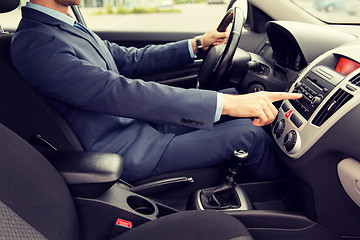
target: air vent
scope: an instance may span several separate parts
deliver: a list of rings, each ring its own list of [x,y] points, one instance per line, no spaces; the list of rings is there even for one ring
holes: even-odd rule
[[[350,82],[355,85],[360,87],[360,75],[358,75],[349,80],[349,82]]]
[[[352,95],[348,93],[343,90],[340,89],[336,91],[336,92],[326,103],[315,117],[312,123],[317,126],[320,126],[329,118],[340,108],[353,97]]]

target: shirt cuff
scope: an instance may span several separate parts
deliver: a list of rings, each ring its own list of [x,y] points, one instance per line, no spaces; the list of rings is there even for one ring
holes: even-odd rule
[[[220,120],[222,113],[224,102],[224,100],[223,93],[217,93],[217,106],[215,114],[214,122],[216,122]]]
[[[196,58],[196,54],[195,56],[192,46],[191,39],[188,40],[188,45],[189,53],[191,58],[194,59]]]

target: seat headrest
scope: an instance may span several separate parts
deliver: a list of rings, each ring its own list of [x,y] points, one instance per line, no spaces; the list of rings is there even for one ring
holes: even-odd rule
[[[11,11],[15,9],[19,6],[20,2],[20,0],[3,0],[1,1],[0,2],[0,13],[10,12]]]

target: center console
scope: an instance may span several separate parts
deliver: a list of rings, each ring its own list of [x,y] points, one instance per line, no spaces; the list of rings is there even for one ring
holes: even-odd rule
[[[109,239],[142,224],[170,214],[174,214],[178,211],[156,201],[133,192],[125,185],[120,182],[117,182],[101,196],[96,198],[78,197],[74,198],[78,210],[80,222],[80,229],[84,229],[81,233],[81,239]]]
[[[326,53],[317,59],[312,63],[300,74],[295,83],[291,87],[290,92],[302,93],[303,97],[297,100],[284,100],[280,108],[278,116],[272,125],[272,132],[274,140],[283,152],[290,157],[296,159],[301,157],[312,146],[344,115],[357,105],[359,101],[359,96],[358,92],[359,84],[359,70],[360,64],[355,60],[360,59],[353,47],[345,47]]]
[[[144,223],[166,215],[176,213],[176,210],[136,193],[137,192],[142,193],[155,185],[150,186],[144,185],[134,188],[126,183],[119,180],[124,166],[124,161],[118,154],[90,152],[66,152],[62,153],[56,152],[46,155],[47,158],[63,178],[69,189],[74,199],[78,212],[81,239],[108,239]],[[169,181],[174,186],[185,183],[190,179],[173,178],[165,182],[156,182],[155,187],[160,188],[165,188],[161,185],[169,185]]]
[[[300,207],[306,216],[326,227],[334,230],[341,235],[354,236],[359,236],[359,208],[351,198],[356,200],[359,196],[356,184],[360,175],[353,170],[359,165],[360,153],[358,145],[360,138],[359,122],[360,114],[360,47],[354,44],[350,44],[328,51],[320,56],[299,73],[295,81],[290,88],[288,92],[298,92],[304,96],[298,100],[284,100],[278,110],[278,115],[271,127],[272,136],[283,161],[290,171],[289,177],[297,187],[299,193],[295,199],[299,199]]]
[[[145,223],[170,214],[175,214],[180,211],[139,193],[144,193],[148,185],[161,186],[169,181],[158,181],[153,184],[148,183],[138,187],[133,187],[119,179],[123,168],[123,159],[116,154],[77,152],[75,153],[57,153],[47,156],[49,160],[62,176],[71,191],[77,209],[78,215],[81,239],[106,239],[117,236],[122,233]],[[286,190],[285,182],[267,182],[243,184],[237,183],[234,175],[230,174],[227,183],[214,188],[207,188],[196,191],[193,198],[189,199],[187,210],[221,211],[231,215],[243,222],[247,227],[251,228],[251,234],[258,239],[287,239],[294,234],[302,236],[306,239],[335,239],[332,232],[327,230],[321,230],[321,226],[300,214],[289,212],[292,208],[285,209],[284,205],[292,206],[286,202]],[[209,196],[215,195],[220,204],[219,206],[209,205]],[[185,179],[175,177],[171,182],[175,182],[175,186],[183,183]],[[241,160],[236,163],[237,167],[243,163],[245,152],[238,152]],[[235,172],[236,167],[228,169]]]

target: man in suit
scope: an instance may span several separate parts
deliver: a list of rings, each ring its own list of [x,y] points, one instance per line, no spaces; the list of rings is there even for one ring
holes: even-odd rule
[[[192,62],[197,50],[196,39],[187,40],[155,46],[149,46],[139,49],[122,47],[101,39],[91,31],[75,24],[75,20],[67,15],[69,6],[80,4],[80,0],[32,0],[22,10],[23,17],[12,40],[11,55],[15,67],[30,84],[44,94],[55,108],[67,121],[87,151],[113,152],[122,155],[126,161],[122,178],[129,181],[135,181],[153,175],[176,170],[212,166],[222,161],[231,159],[234,149],[243,149],[249,153],[249,160],[244,167],[257,178],[272,179],[280,176],[280,171],[273,148],[272,140],[261,127],[272,122],[277,115],[277,111],[272,102],[284,99],[302,97],[297,94],[265,92],[245,95],[232,95],[197,89],[182,89],[136,79],[139,75],[169,69]],[[212,44],[218,44],[228,37],[228,33],[221,33],[213,29],[204,34],[200,39],[205,50]],[[216,124],[222,114],[241,118]],[[253,122],[246,117],[254,117]]]

